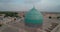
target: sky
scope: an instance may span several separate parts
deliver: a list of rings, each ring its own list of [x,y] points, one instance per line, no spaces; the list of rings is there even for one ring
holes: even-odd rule
[[[0,0],[0,11],[28,11],[28,10],[33,8],[34,5],[36,9],[40,11],[44,11],[53,12],[60,12],[60,0]]]

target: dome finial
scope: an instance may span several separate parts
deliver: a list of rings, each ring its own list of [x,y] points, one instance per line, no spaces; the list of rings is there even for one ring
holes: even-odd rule
[[[35,6],[34,3],[32,9],[36,10],[35,9]]]
[[[33,8],[35,8],[35,5],[33,3]]]
[[[33,7],[31,7],[35,9],[35,3],[34,2],[32,3]]]

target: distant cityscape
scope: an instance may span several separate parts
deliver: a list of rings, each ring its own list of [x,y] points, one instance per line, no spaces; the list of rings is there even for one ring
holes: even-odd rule
[[[0,13],[0,17],[17,17],[21,18],[25,16],[23,15],[28,12],[27,11],[15,12],[5,11],[1,11]],[[54,12],[41,12],[44,18],[54,19],[58,19],[59,21],[60,17],[60,13]]]
[[[8,31],[11,31],[9,30],[11,28],[12,31],[16,32],[18,28],[19,30],[21,30],[22,32],[25,31],[23,28],[26,27],[24,25],[23,19],[25,16],[24,15],[25,15],[25,13],[27,13],[27,11],[21,11],[21,12],[9,12],[9,11],[8,12],[0,12],[0,28],[2,26],[3,28],[0,29],[1,31],[4,31],[4,32],[7,31],[7,30],[4,30],[5,28],[8,29]],[[55,12],[53,13],[53,12],[41,12],[44,18],[44,22],[43,22],[44,27],[43,26],[44,30],[49,31],[49,29],[48,30],[45,29],[50,26],[49,25],[52,25],[51,23],[53,23],[54,22],[54,25],[52,27],[54,27],[55,24],[58,25],[60,23],[60,13],[57,13]],[[8,28],[6,28],[6,24],[9,27],[9,29]],[[5,27],[3,27],[5,25]],[[13,28],[11,28],[12,26]],[[15,29],[15,30],[12,29]],[[57,24],[57,23],[59,23]],[[23,24],[21,25],[21,24]],[[38,30],[39,31],[39,29]],[[20,23],[20,24],[19,23]],[[16,28],[17,28],[17,29]],[[15,31],[16,30],[16,31]]]

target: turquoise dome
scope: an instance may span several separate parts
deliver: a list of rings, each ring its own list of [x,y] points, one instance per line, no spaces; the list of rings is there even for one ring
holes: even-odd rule
[[[26,13],[25,16],[24,21],[25,19],[25,24],[31,24],[38,25],[42,25],[43,23],[43,17],[41,13],[39,13],[41,12],[36,10],[38,9],[35,9],[34,7]]]

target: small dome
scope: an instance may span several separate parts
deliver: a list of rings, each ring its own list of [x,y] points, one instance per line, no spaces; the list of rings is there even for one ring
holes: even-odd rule
[[[38,10],[33,7],[32,9],[28,11],[25,15],[25,24],[35,24],[33,25],[38,24],[39,25],[40,23],[40,26],[43,22],[43,18],[42,14],[38,11],[36,11]]]

